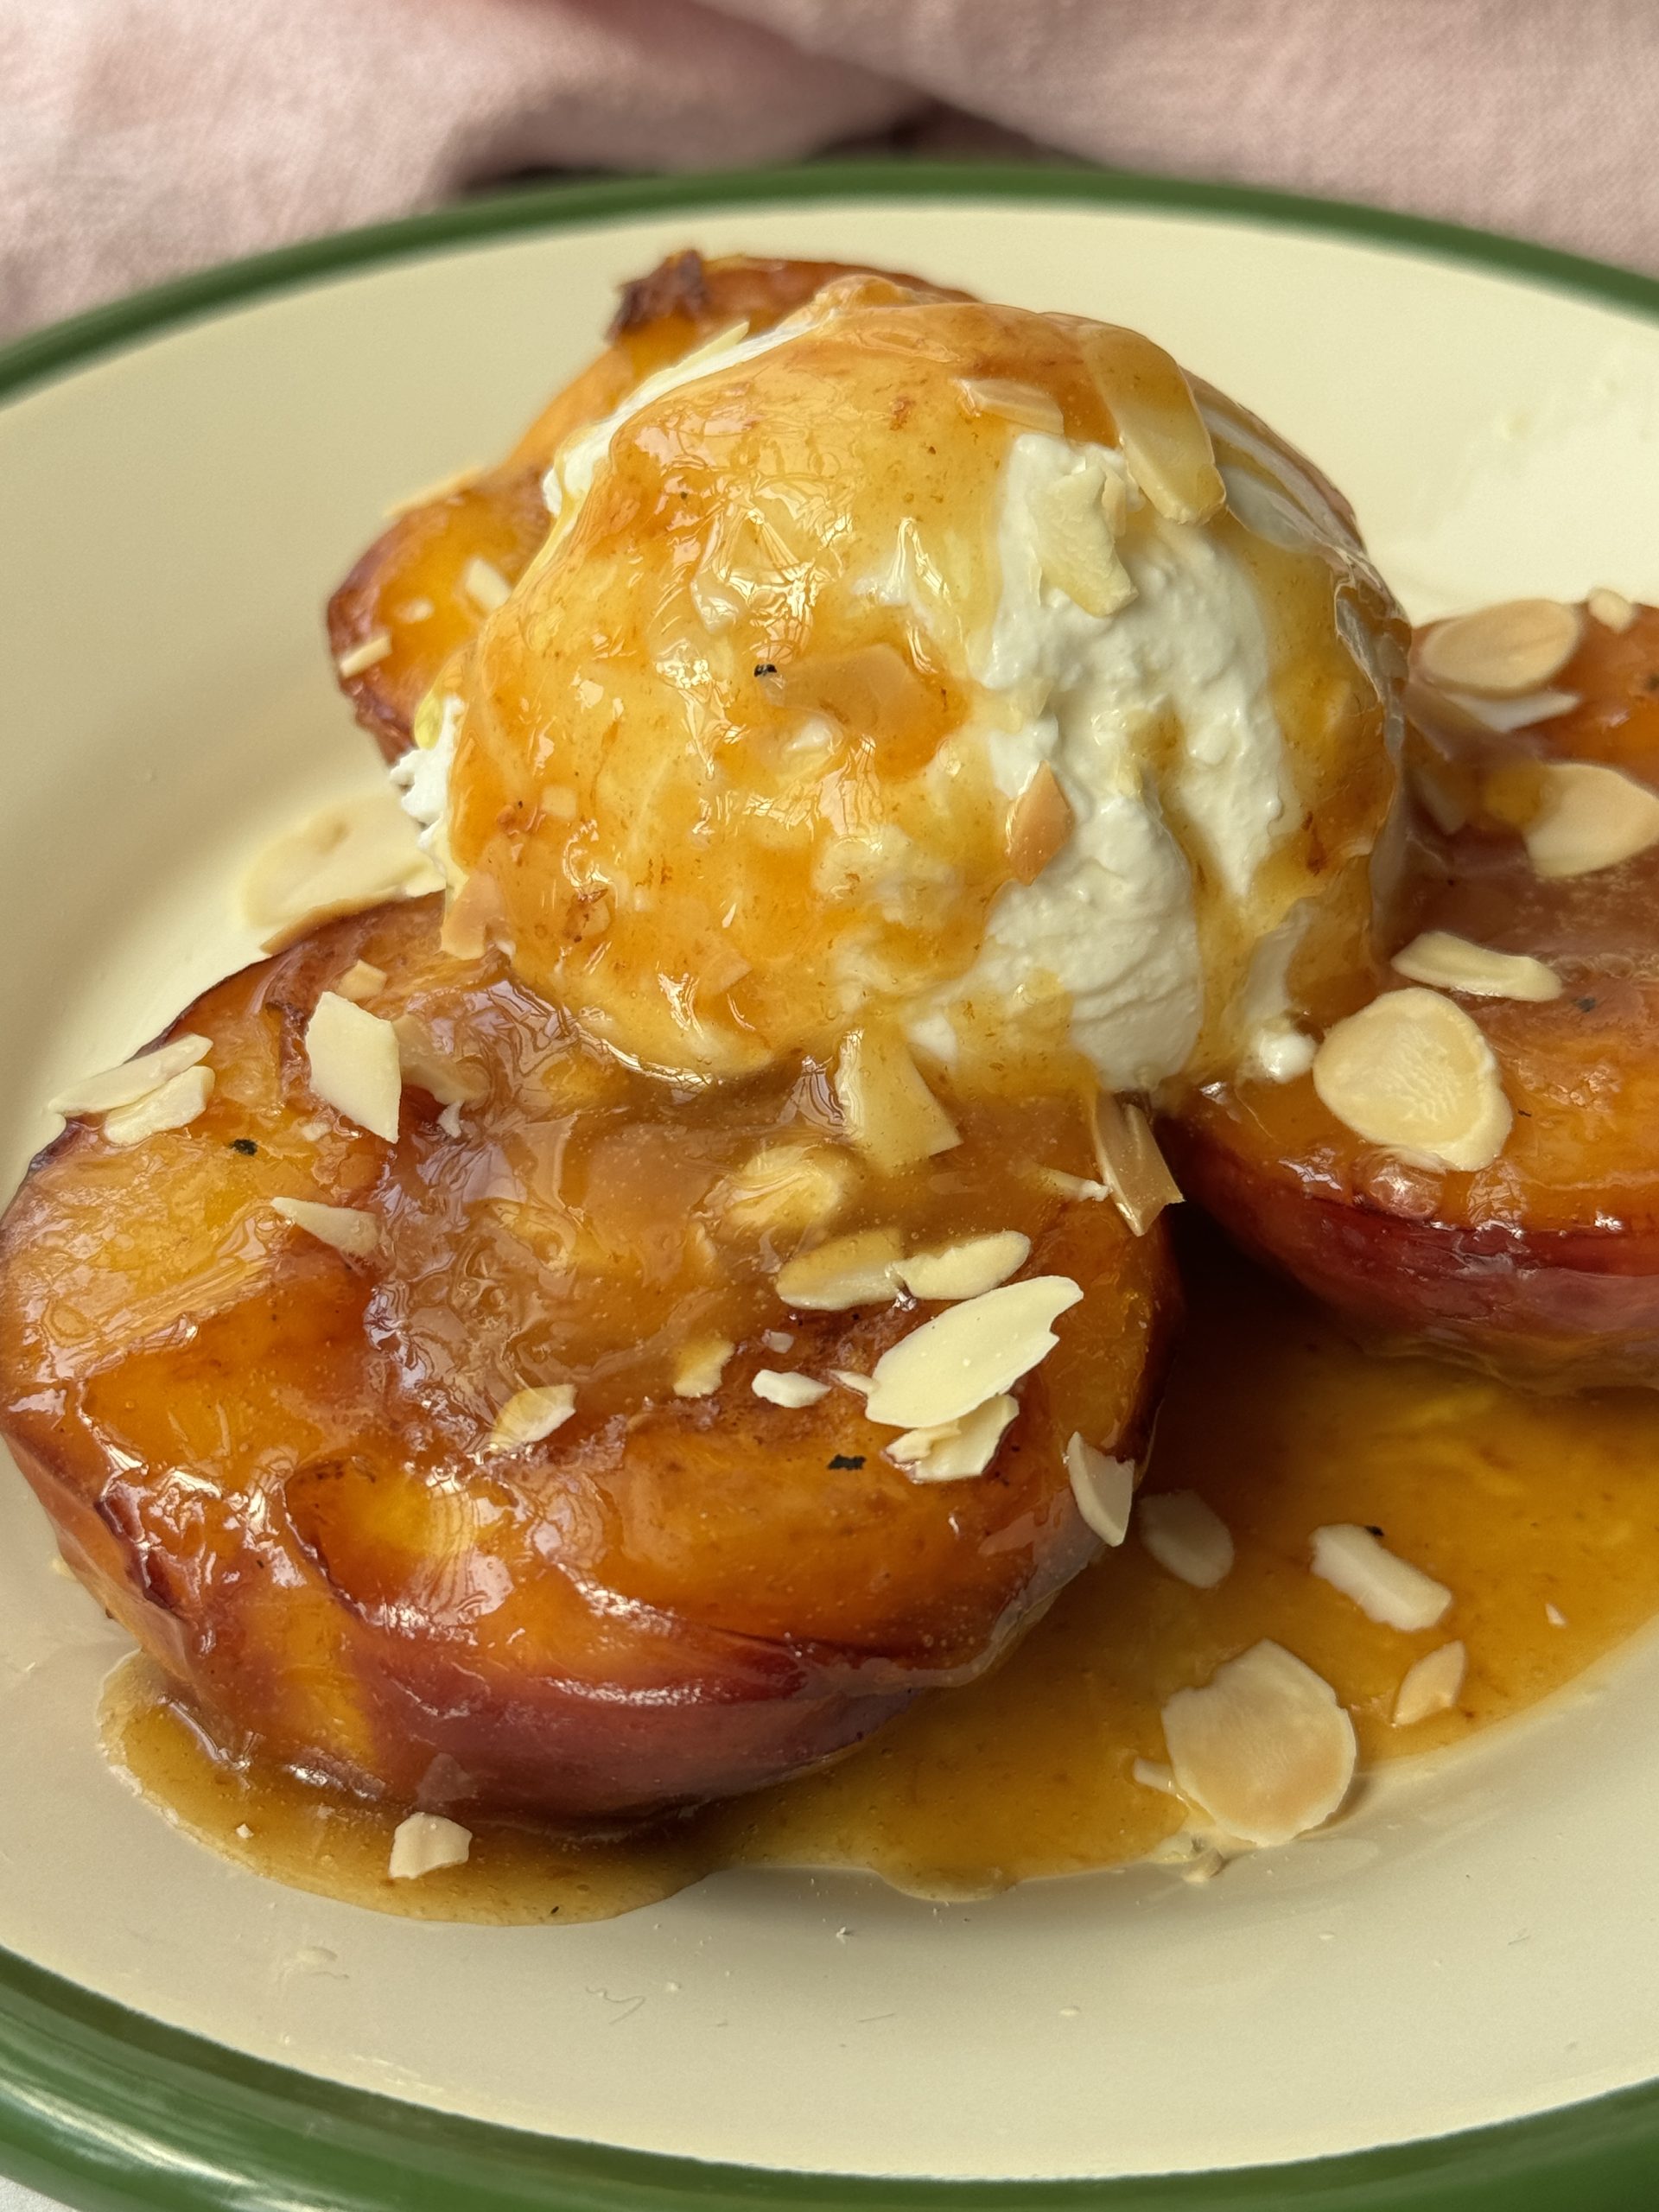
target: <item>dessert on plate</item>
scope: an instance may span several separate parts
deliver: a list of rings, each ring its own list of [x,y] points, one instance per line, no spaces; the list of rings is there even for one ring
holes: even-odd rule
[[[394,1816],[393,1875],[454,1866],[473,1825],[529,1819],[590,1834],[815,1777],[914,1705],[970,1713],[1025,1638],[1077,1636],[1074,1581],[1134,1526],[1154,1572],[1205,1593],[1233,1573],[1233,1538],[1195,1487],[1135,1502],[1183,1304],[1168,1209],[1185,1192],[1347,1317],[1560,1381],[1643,1373],[1648,1227],[1586,1213],[1586,1192],[1645,1177],[1629,945],[1643,891],[1645,675],[1659,615],[1540,603],[1427,630],[1415,645],[1338,493],[1275,434],[1135,332],[854,267],[679,256],[626,292],[610,342],[496,468],[410,504],[334,594],[328,631],[343,689],[391,764],[410,839],[355,899],[337,882],[138,1057],[63,1094],[66,1131],[36,1161],[0,1230],[0,1424],[75,1571],[133,1635],[211,1757]],[[1268,1632],[1181,1672],[1190,1618],[1166,1605],[1142,1637],[1164,1743],[1107,1745],[1130,1785],[1232,1846],[1279,1842],[1337,1811],[1356,1771],[1355,1720],[1325,1675]],[[1360,1507],[1313,1532],[1313,1573],[1384,1636],[1438,1633],[1453,1592],[1385,1545]],[[1395,1715],[1421,1719],[1456,1703],[1465,1647],[1439,1636]],[[1185,1239],[1211,1330],[1244,1291]],[[1569,1137],[1541,1110],[1574,1082],[1607,1105]]]

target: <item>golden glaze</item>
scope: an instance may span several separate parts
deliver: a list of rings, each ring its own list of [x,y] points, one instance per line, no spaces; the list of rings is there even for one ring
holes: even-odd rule
[[[866,1745],[823,1771],[635,1837],[578,1843],[519,1827],[480,1823],[467,1866],[393,1885],[385,1861],[399,1808],[378,1808],[216,1754],[153,1684],[128,1676],[116,1683],[105,1725],[112,1757],[191,1832],[261,1872],[377,1909],[429,1917],[512,1922],[595,1918],[652,1902],[722,1865],[861,1866],[928,1895],[976,1894],[1020,1878],[1112,1866],[1145,1854],[1180,1823],[1179,1805],[1132,1779],[1135,1758],[1161,1759],[1160,1701],[1263,1635],[1279,1639],[1325,1675],[1353,1713],[1364,1768],[1447,1745],[1531,1707],[1644,1625],[1659,1609],[1659,1529],[1650,1495],[1659,1451],[1659,1402],[1643,1391],[1544,1401],[1425,1360],[1374,1360],[1304,1301],[1210,1243],[1192,1253],[1192,1323],[1167,1394],[1148,1486],[1197,1489],[1227,1521],[1238,1545],[1233,1573],[1212,1592],[1194,1591],[1159,1571],[1134,1539],[1084,1572],[1005,1665],[976,1686],[925,1700]],[[1306,1570],[1312,1529],[1340,1519],[1382,1527],[1390,1546],[1453,1589],[1455,1607],[1434,1630],[1409,1637],[1378,1626]],[[1393,1696],[1411,1661],[1453,1637],[1467,1645],[1469,1669],[1455,1709],[1404,1730],[1390,1726]]]

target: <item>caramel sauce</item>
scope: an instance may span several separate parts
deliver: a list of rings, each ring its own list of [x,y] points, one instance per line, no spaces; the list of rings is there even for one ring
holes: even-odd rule
[[[1659,1395],[1635,1390],[1543,1399],[1427,1359],[1378,1359],[1359,1350],[1310,1304],[1213,1244],[1194,1239],[1191,1325],[1165,1402],[1148,1486],[1198,1491],[1227,1522],[1237,1547],[1233,1572],[1211,1592],[1192,1589],[1160,1571],[1134,1538],[1080,1575],[1005,1665],[974,1687],[928,1697],[854,1752],[791,1782],[632,1835],[581,1840],[480,1821],[467,1865],[395,1885],[385,1872],[391,1836],[403,1811],[220,1755],[145,1662],[113,1677],[104,1719],[111,1758],[186,1831],[250,1868],[291,1885],[409,1916],[508,1923],[600,1919],[658,1900],[720,1867],[762,1865],[871,1869],[900,1888],[929,1896],[984,1894],[1023,1878],[1116,1866],[1147,1855],[1182,1824],[1180,1803],[1132,1778],[1135,1758],[1162,1759],[1161,1701],[1262,1637],[1276,1637],[1327,1678],[1354,1716],[1363,1767],[1459,1742],[1538,1703],[1659,1612]],[[1408,1637],[1377,1625],[1306,1569],[1312,1529],[1337,1520],[1380,1528],[1389,1547],[1452,1588],[1454,1608],[1432,1631]],[[1469,1666],[1456,1709],[1399,1731],[1389,1725],[1394,1695],[1411,1662],[1453,1637],[1465,1643]]]

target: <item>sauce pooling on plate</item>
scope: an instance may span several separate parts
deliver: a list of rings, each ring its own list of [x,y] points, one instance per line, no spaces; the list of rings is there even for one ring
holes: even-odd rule
[[[1659,1613],[1659,1527],[1649,1471],[1659,1454],[1659,1396],[1636,1390],[1543,1398],[1423,1359],[1376,1360],[1306,1302],[1210,1243],[1194,1243],[1190,1332],[1166,1399],[1147,1491],[1196,1491],[1225,1522],[1236,1546],[1234,1567],[1214,1589],[1192,1588],[1159,1568],[1134,1534],[1077,1580],[1007,1663],[980,1684],[925,1700],[855,1752],[792,1783],[651,1829],[586,1840],[504,1823],[477,1823],[468,1864],[399,1883],[386,1874],[391,1837],[404,1808],[377,1806],[223,1754],[137,1663],[114,1677],[105,1716],[111,1757],[188,1831],[247,1866],[294,1885],[411,1916],[509,1923],[601,1918],[660,1899],[721,1866],[865,1867],[925,1896],[979,1895],[1024,1878],[1119,1866],[1159,1850],[1183,1824],[1180,1802],[1135,1778],[1135,1761],[1161,1762],[1160,1704],[1260,1637],[1274,1637],[1326,1677],[1352,1715],[1365,1767],[1457,1742],[1539,1703]],[[1455,1602],[1434,1629],[1410,1636],[1378,1625],[1308,1569],[1313,1530],[1341,1521],[1382,1529],[1389,1548],[1448,1586]],[[1404,1728],[1391,1724],[1396,1691],[1413,1662],[1454,1637],[1466,1646],[1468,1668],[1454,1707]]]

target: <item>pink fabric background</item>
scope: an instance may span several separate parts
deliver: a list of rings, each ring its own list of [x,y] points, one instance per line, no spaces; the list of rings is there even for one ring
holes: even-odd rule
[[[1649,268],[1659,267],[1659,7],[1651,0],[0,0],[0,332],[13,332],[197,264],[420,207],[537,168],[691,169],[778,161],[893,132],[922,146],[1007,132],[1075,157],[1196,175],[1270,183],[1452,217]]]

